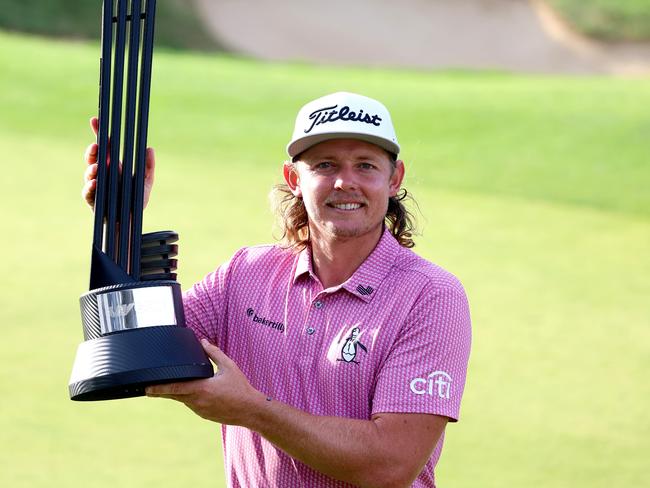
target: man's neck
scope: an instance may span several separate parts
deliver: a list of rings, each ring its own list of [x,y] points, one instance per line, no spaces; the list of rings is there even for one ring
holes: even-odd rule
[[[311,245],[313,269],[324,289],[342,284],[353,275],[358,268],[372,252],[381,238],[384,229],[380,225],[378,228],[362,236],[350,238],[325,238],[311,234]]]

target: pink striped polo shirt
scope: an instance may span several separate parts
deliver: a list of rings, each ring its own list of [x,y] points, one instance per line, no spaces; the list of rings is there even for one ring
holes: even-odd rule
[[[254,387],[275,399],[316,415],[369,419],[378,412],[431,413],[458,420],[470,349],[471,331],[468,303],[462,285],[453,275],[400,246],[389,231],[385,230],[376,248],[348,280],[339,286],[324,289],[313,272],[309,248],[297,253],[272,244],[241,249],[230,260],[186,292],[184,299],[187,323],[200,338],[206,338],[215,343],[238,365]],[[289,456],[256,433],[241,427],[223,425],[222,432],[226,472],[231,487],[343,487],[349,485],[323,475]],[[435,487],[434,470],[444,444],[442,439],[412,487]]]

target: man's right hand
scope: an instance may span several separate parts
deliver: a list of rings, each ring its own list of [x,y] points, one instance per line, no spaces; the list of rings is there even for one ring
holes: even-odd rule
[[[84,158],[87,164],[87,167],[84,174],[84,185],[82,189],[82,197],[91,208],[94,209],[97,170],[98,166],[97,161],[98,144],[92,143],[87,148],[85,152]],[[145,169],[144,194],[144,207],[146,207],[153,187],[155,168],[155,156],[153,148],[146,148]],[[90,125],[96,137],[98,129],[98,118],[93,116],[90,120]],[[107,157],[108,165],[111,158]]]

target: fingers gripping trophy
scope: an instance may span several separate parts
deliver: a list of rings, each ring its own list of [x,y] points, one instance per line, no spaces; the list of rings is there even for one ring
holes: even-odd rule
[[[176,280],[178,234],[170,231],[142,234],[147,136],[156,1],[152,0],[103,0],[102,12],[99,109],[97,132],[97,162],[90,278],[90,290],[80,298],[84,340],[78,348],[69,384],[70,399],[81,401],[104,400],[142,396],[147,385],[210,377],[214,374],[212,366],[192,331],[185,327],[180,285]]]

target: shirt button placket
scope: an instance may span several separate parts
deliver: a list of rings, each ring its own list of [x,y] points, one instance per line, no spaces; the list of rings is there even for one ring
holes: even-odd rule
[[[308,325],[305,330],[307,335],[309,336],[313,336],[315,334],[316,330],[312,325]],[[313,302],[313,306],[316,310],[320,310],[322,309],[324,304],[321,300],[315,300],[317,301]]]

